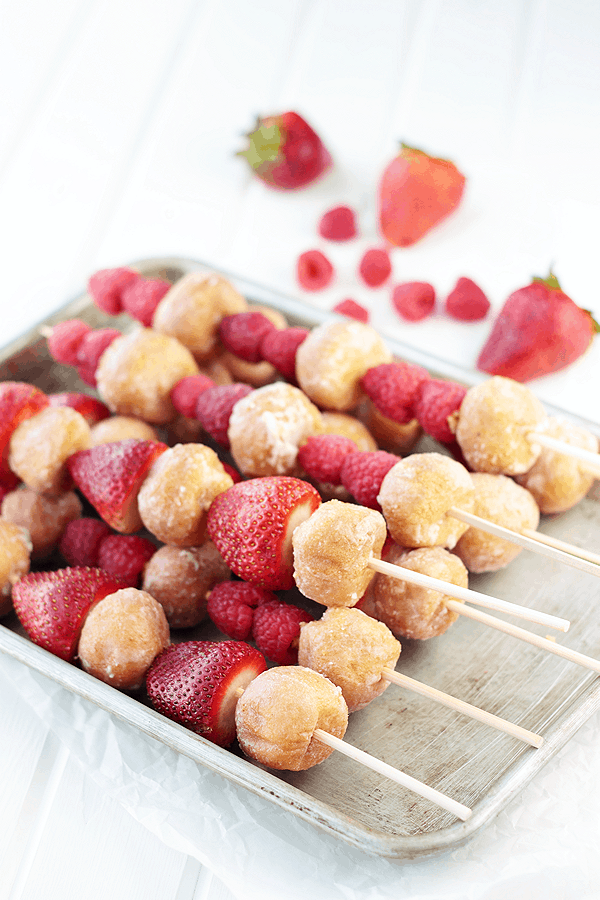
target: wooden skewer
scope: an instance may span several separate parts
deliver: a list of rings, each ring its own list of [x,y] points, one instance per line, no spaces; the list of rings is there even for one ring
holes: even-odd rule
[[[578,548],[573,547],[567,552],[562,548],[550,545],[549,542],[532,538],[531,534],[538,534],[529,530],[528,534],[517,532],[468,512],[452,507],[446,513],[452,517],[481,530],[560,562],[564,563],[594,576],[600,577],[600,566],[588,561],[579,555],[574,555]]]
[[[538,748],[542,745],[545,738],[508,721],[439,690],[409,677],[392,669],[386,667],[381,671],[385,679],[395,684],[438,702],[447,707],[493,727]]]
[[[534,431],[529,431],[526,436],[529,441],[538,443],[547,448],[576,459],[582,463],[581,468],[596,476],[596,478],[600,478],[600,454],[596,452],[590,451],[570,444],[545,434]]]
[[[570,621],[552,615],[534,610],[496,598],[420,573],[410,570],[399,565],[390,563],[372,556],[367,565],[375,571],[427,588],[433,589],[446,595],[490,609],[507,613],[531,622],[548,626],[563,632],[569,631]],[[463,612],[463,604],[456,603],[457,612]]]
[[[405,787],[453,814],[464,821],[471,816],[471,809],[464,805],[396,768],[376,758],[321,729],[316,728],[313,735],[316,739],[382,775]]]
[[[561,540],[531,529],[523,529],[523,535],[524,535],[549,546],[575,555],[581,558],[600,566],[600,554],[581,548],[575,546]]]

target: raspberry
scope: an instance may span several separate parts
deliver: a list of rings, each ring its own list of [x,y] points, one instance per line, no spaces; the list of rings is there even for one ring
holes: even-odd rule
[[[356,443],[349,438],[341,435],[325,434],[311,436],[299,449],[297,459],[308,476],[316,481],[337,485],[341,484],[340,473],[343,461],[347,455],[359,451]]]
[[[255,608],[268,601],[278,600],[276,595],[272,592],[243,581],[223,581],[214,587],[207,597],[207,614],[216,626],[227,636],[235,640],[248,640],[251,634]]]
[[[342,484],[360,505],[377,510],[381,509],[377,499],[383,478],[394,465],[400,461],[400,457],[385,451],[364,451],[347,456],[342,463],[340,476]]]
[[[81,517],[68,523],[59,542],[59,550],[69,566],[77,566],[98,567],[98,560],[99,548],[102,541],[113,533],[111,529],[103,520],[87,517]]]
[[[226,462],[221,461],[222,466],[232,479],[234,483],[238,483],[242,481],[242,477],[240,473],[231,465]]]
[[[116,315],[123,311],[123,292],[142,276],[130,268],[121,267],[100,270],[91,276],[88,282],[88,290],[96,306],[103,311],[110,315]]]
[[[490,308],[490,302],[479,286],[469,278],[461,277],[446,299],[445,304],[445,309],[448,315],[461,321],[475,321],[485,318]]]
[[[370,287],[380,287],[389,277],[392,270],[389,254],[385,249],[372,248],[366,251],[361,260],[359,266],[359,273],[364,282]]]
[[[322,215],[318,225],[318,232],[321,237],[333,241],[345,241],[354,238],[357,234],[356,218],[355,213],[350,207],[342,205],[331,209]]]
[[[120,331],[110,328],[90,330],[83,338],[77,352],[77,365],[80,378],[92,387],[96,386],[95,373],[102,355],[107,348],[116,338],[122,336]]]
[[[392,294],[392,304],[401,317],[409,321],[415,322],[424,319],[432,313],[435,303],[435,290],[431,284],[422,282],[410,282],[394,286]]]
[[[362,388],[377,408],[384,416],[396,422],[406,424],[414,418],[414,406],[421,384],[430,378],[429,373],[419,366],[403,362],[381,364],[368,370],[361,380]]]
[[[467,391],[466,387],[455,382],[435,379],[431,379],[421,385],[418,397],[415,403],[415,416],[426,433],[440,442],[446,444],[451,444],[455,441],[454,434],[448,425],[448,417],[458,410]]]
[[[170,398],[178,413],[188,418],[195,418],[198,397],[205,390],[214,386],[214,381],[207,376],[200,374],[195,375],[186,376],[177,383],[170,393]]]
[[[47,339],[48,350],[55,361],[64,365],[73,366],[77,365],[77,352],[83,339],[92,329],[81,320],[73,319],[59,323],[53,327],[51,333]]]
[[[258,311],[249,311],[226,316],[222,319],[219,325],[219,335],[225,348],[236,356],[248,362],[256,363],[262,361],[260,346],[264,336],[276,328],[274,324],[262,313]]]
[[[148,539],[134,535],[111,534],[103,539],[100,544],[98,554],[98,567],[104,570],[114,577],[121,579],[127,586],[138,587],[144,568],[157,549],[155,545]]]
[[[295,382],[295,363],[297,349],[309,334],[309,330],[301,327],[292,327],[280,330],[274,330],[265,334],[260,347],[262,358],[273,366],[282,375],[289,381]]]
[[[301,287],[308,291],[317,291],[326,288],[332,281],[334,274],[334,270],[332,265],[325,255],[320,250],[312,250],[302,253],[299,257],[297,263],[297,277]]]
[[[252,390],[251,386],[241,383],[236,383],[228,385],[216,385],[205,390],[199,395],[196,407],[195,416],[200,422],[207,433],[223,448],[229,449],[228,429],[229,421],[233,408],[238,401],[249,394]]]
[[[333,311],[358,320],[367,323],[370,317],[369,311],[351,298],[347,298],[333,307]]]
[[[157,278],[145,278],[140,277],[125,288],[122,293],[122,307],[128,314],[146,327],[151,327],[155,310],[159,303],[171,287],[171,283],[163,279]]]
[[[296,665],[298,660],[297,647],[301,623],[312,621],[314,617],[302,609],[276,599],[262,604],[255,609],[252,630],[252,635],[258,649],[270,660],[278,665]]]

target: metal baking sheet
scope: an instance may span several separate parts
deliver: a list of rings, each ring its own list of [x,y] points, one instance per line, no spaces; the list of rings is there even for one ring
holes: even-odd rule
[[[473,815],[465,822],[336,753],[319,766],[302,773],[275,773],[245,759],[238,749],[221,749],[154,712],[141,694],[135,697],[119,692],[27,641],[13,613],[0,624],[0,649],[160,741],[348,843],[377,855],[409,860],[457,846],[490,821],[600,707],[600,680],[586,669],[462,617],[443,636],[424,642],[404,640],[398,670],[545,736],[539,750],[393,685],[370,705],[351,716],[346,740],[473,808]],[[500,572],[470,577],[471,588],[570,619],[571,629],[555,639],[592,657],[600,658],[600,582],[593,576],[526,551]],[[46,391],[91,390],[77,380],[75,372],[52,362],[38,327],[7,347],[0,356],[0,380],[27,380]],[[590,549],[600,547],[600,495],[597,482],[587,498],[564,515],[542,519],[541,531]],[[332,316],[225,272],[248,299],[280,309],[291,323],[313,326]],[[482,378],[392,340],[386,342],[397,356],[426,366],[434,375],[472,383]],[[83,294],[40,325],[78,317],[95,327],[107,325],[128,328],[127,318],[108,319]],[[171,258],[133,262],[144,275],[160,275],[173,281],[186,272],[210,266],[194,260]],[[175,640],[219,637],[214,625],[204,624],[191,631],[172,633]],[[598,434],[598,426],[545,406],[553,414],[562,414]],[[320,615],[323,609],[298,596],[294,597]],[[528,628],[546,637],[547,629],[529,624]],[[425,443],[416,450],[433,448]]]

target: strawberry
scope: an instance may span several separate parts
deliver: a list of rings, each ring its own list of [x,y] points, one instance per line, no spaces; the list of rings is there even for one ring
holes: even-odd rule
[[[252,636],[259,650],[270,660],[278,665],[295,665],[298,661],[298,642],[301,624],[315,620],[314,617],[303,609],[275,598],[259,605],[255,611],[252,628]]]
[[[30,573],[19,580],[13,589],[12,598],[17,616],[31,640],[52,653],[67,661],[74,661],[80,634],[87,614],[96,603],[123,587],[121,582],[99,568],[73,567],[54,571]]]
[[[151,703],[157,711],[219,746],[228,747],[235,739],[235,708],[240,694],[254,678],[266,669],[265,659],[257,649],[239,641],[186,641],[168,647],[155,658],[146,675],[146,689]]]
[[[137,497],[142,484],[155,460],[168,448],[165,443],[132,438],[121,441],[98,445],[89,449],[76,452],[69,459],[67,465],[75,484],[94,507],[104,521],[119,532],[130,533],[140,530],[142,526],[137,504]]]
[[[68,523],[61,537],[59,544],[60,552],[69,566],[78,566],[97,567],[99,550],[100,545],[104,538],[112,534],[110,527],[100,519],[88,517],[80,517]]]
[[[384,171],[379,184],[379,224],[382,235],[393,245],[407,247],[417,242],[431,229],[457,208],[463,195],[466,179],[453,163],[445,159],[435,158],[420,150],[402,143],[400,153],[388,165]]]
[[[145,566],[158,548],[149,539],[136,535],[129,535],[115,534],[107,536],[100,542],[98,550],[98,567],[122,581],[126,586],[138,588]]]
[[[0,384],[0,476],[2,483],[8,486],[13,482],[15,477],[9,468],[8,459],[10,439],[14,431],[21,422],[34,416],[48,405],[48,396],[37,388],[24,382],[5,381]]]
[[[82,415],[91,427],[101,421],[107,418],[111,415],[109,408],[98,399],[87,394],[76,392],[62,392],[48,395],[49,406],[68,406],[74,409]]]
[[[225,316],[219,323],[219,336],[226,350],[246,361],[256,363],[262,360],[260,349],[261,340],[266,334],[275,329],[274,325],[261,311],[247,311]]]
[[[321,498],[313,486],[299,479],[288,476],[268,476],[237,483],[216,497],[209,510],[207,520],[208,533],[227,564],[233,572],[246,581],[271,590],[288,589],[294,586],[291,536],[294,529],[320,506]]]
[[[328,240],[335,241],[346,241],[354,238],[357,234],[356,215],[353,209],[347,206],[342,205],[331,209],[324,213],[319,221],[318,228],[318,232],[320,236]]]
[[[369,310],[359,304],[351,298],[347,298],[337,304],[332,308],[334,312],[338,313],[365,323],[368,323],[370,318]]]
[[[234,640],[247,640],[251,636],[254,611],[261,604],[278,599],[274,593],[244,581],[234,581],[228,580],[217,584],[210,592],[207,599],[207,614],[212,621],[225,635]]]
[[[326,288],[331,282],[334,276],[334,269],[331,263],[321,251],[317,250],[304,251],[298,258],[297,263],[297,276],[299,284],[304,290],[311,291],[317,291]]]
[[[477,368],[491,375],[501,375],[522,383],[559,370],[571,364],[587,350],[600,327],[589,312],[579,307],[562,290],[556,278],[551,271],[546,279],[534,278],[530,284],[514,292],[509,296],[494,322],[491,332],[477,359]]]
[[[247,135],[249,142],[248,148],[238,154],[246,159],[254,173],[267,185],[279,189],[292,190],[306,186],[325,173],[332,165],[331,157],[316,133],[301,116],[292,111],[281,114],[257,119],[255,130]]]

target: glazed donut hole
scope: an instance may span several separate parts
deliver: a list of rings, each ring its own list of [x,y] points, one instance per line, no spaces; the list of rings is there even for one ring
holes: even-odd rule
[[[35,491],[57,496],[71,488],[73,483],[66,465],[68,458],[77,451],[88,449],[91,445],[91,430],[86,420],[80,413],[68,406],[49,406],[30,418],[20,423],[10,437],[9,464],[11,469],[25,485]]]
[[[37,562],[45,561],[56,548],[68,523],[82,516],[83,507],[78,495],[72,490],[57,496],[41,494],[29,488],[20,487],[5,496],[1,504],[2,518],[25,530],[29,536],[31,547],[31,560]]]
[[[0,518],[0,618],[8,614],[12,609],[12,589],[16,582],[29,572],[32,547],[31,541],[27,530],[16,524]]]
[[[445,605],[446,595],[430,588],[424,588],[378,572],[374,579],[370,594],[371,608],[376,618],[385,624],[396,637],[423,640],[440,635],[459,617]],[[422,548],[409,550],[393,545],[386,555],[386,561],[411,570],[464,588],[468,587],[468,572],[461,560],[454,554],[441,547]]]
[[[231,572],[213,543],[209,540],[199,547],[183,548],[172,546],[160,547],[147,564],[144,571],[142,589],[153,596],[163,607],[167,620],[172,629],[193,628],[205,619],[208,595],[215,585],[230,578]]]
[[[314,737],[315,729],[321,729],[341,739],[347,729],[348,711],[341,689],[317,672],[300,666],[287,666],[268,669],[251,681],[238,701],[235,716],[238,741],[245,755],[273,769],[299,771],[307,769],[325,760],[334,751]]]
[[[107,596],[94,606],[87,615],[82,629],[78,647],[78,656],[85,671],[108,684],[123,690],[136,690],[142,686],[146,672],[156,656],[169,645],[169,628],[163,608],[149,593],[132,588],[125,588]]]
[[[355,442],[359,451],[368,452],[373,452],[379,449],[378,445],[374,437],[365,424],[353,415],[326,410],[322,412],[320,433],[323,434],[344,436]]]
[[[301,625],[298,649],[298,661],[299,665],[315,670],[340,687],[350,713],[361,709],[382,693],[390,684],[382,675],[384,667],[394,669],[401,651],[401,645],[383,623],[372,618],[356,608],[327,608],[321,619]]]
[[[200,546],[205,541],[208,510],[214,498],[234,484],[231,476],[226,472],[215,451],[205,445],[189,443],[177,445],[164,451],[153,464],[138,494],[138,508],[143,525],[161,542],[182,547]]]
[[[360,406],[360,417],[376,443],[376,448],[402,456],[409,454],[414,448],[422,436],[423,430],[416,418],[406,423],[399,423],[383,415],[368,397]]]
[[[470,474],[464,466],[449,457],[436,453],[421,453],[407,457],[398,462],[384,477],[378,497],[389,531],[394,541],[401,546],[413,548],[431,546],[440,546],[452,549],[469,526],[447,514],[448,510],[454,507],[470,513],[473,509],[474,489]]]
[[[539,524],[540,511],[531,493],[507,476],[482,473],[475,473],[471,475],[475,491],[473,513],[482,518],[520,533],[527,529],[536,530]],[[464,533],[455,546],[454,551],[463,562],[470,572],[479,573],[495,571],[507,565],[520,554],[522,548],[518,545],[482,531],[473,525]]]
[[[113,415],[99,422],[91,428],[91,446],[96,446],[101,444],[110,443],[132,438],[159,442],[160,438],[156,428],[140,419],[129,416]]]

